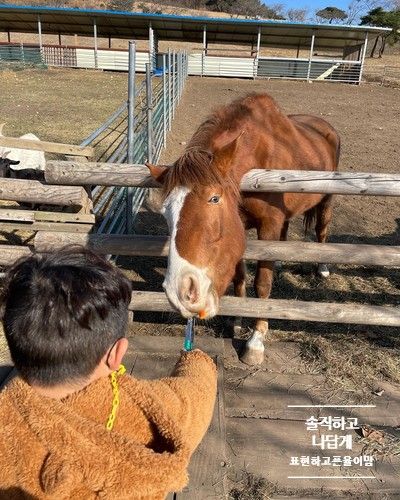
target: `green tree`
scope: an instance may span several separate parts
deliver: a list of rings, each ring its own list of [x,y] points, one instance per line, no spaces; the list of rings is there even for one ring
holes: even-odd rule
[[[334,21],[338,21],[336,20],[342,21],[346,19],[347,17],[347,13],[342,10],[336,7],[329,6],[325,8],[316,12],[316,16],[324,20],[328,20],[330,25]]]
[[[380,42],[379,53],[378,51],[379,57],[382,57],[387,43],[393,45],[400,41],[400,10],[386,11],[381,7],[378,7],[368,12],[368,14],[362,17],[360,24],[363,25],[376,26],[392,28],[391,32],[381,34],[381,35],[376,38],[370,56],[373,58],[379,42]]]

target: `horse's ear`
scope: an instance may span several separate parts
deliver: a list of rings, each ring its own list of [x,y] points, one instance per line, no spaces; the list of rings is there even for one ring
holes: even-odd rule
[[[226,175],[230,169],[236,153],[239,146],[241,138],[245,131],[242,131],[235,139],[214,153],[214,157],[213,161],[218,169],[220,170],[223,175]]]
[[[149,170],[150,174],[153,178],[155,180],[160,184],[163,184],[163,180],[164,176],[168,169],[168,167],[163,165],[157,165],[151,164],[146,162],[145,164]]]

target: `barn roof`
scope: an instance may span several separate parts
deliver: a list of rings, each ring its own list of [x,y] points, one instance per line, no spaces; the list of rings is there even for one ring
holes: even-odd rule
[[[5,31],[34,33],[38,32],[38,16],[40,16],[43,34],[75,34],[89,36],[93,36],[93,23],[95,18],[99,37],[142,39],[148,39],[148,29],[150,24],[160,40],[202,42],[204,25],[207,31],[207,42],[212,43],[222,43],[251,44],[256,42],[258,29],[261,29],[261,45],[279,47],[309,47],[312,32],[316,35],[315,48],[341,48],[347,45],[359,44],[364,42],[366,32],[371,39],[391,29],[377,27],[300,23],[272,20],[259,20],[201,17],[193,17],[178,15],[155,14],[68,8],[0,5],[0,30]]]

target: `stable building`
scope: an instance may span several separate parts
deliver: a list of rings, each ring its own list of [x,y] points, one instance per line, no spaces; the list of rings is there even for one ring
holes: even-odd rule
[[[282,21],[200,17],[65,8],[17,6],[0,6],[0,31],[5,35],[0,45],[0,63],[22,57],[48,65],[128,71],[128,49],[112,47],[112,42],[116,40],[147,40],[147,50],[137,51],[136,71],[144,71],[147,63],[162,70],[162,55],[168,43],[177,42],[188,52],[189,74],[203,76],[259,78],[276,78],[357,83],[361,82],[367,44],[390,29],[377,27],[298,23]],[[37,43],[14,42],[15,34],[34,34]],[[80,37],[92,37],[92,46],[80,45]],[[45,35],[53,35],[59,43],[45,43]],[[65,43],[65,37],[73,38],[73,42]]]

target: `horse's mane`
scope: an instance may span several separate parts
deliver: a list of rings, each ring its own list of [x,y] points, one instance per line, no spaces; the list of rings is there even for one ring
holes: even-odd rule
[[[167,172],[164,179],[164,192],[168,195],[176,186],[182,186],[195,190],[198,186],[217,185],[230,188],[236,195],[240,197],[240,188],[237,182],[230,173],[225,175],[217,168],[212,168],[213,158],[214,160],[213,141],[220,133],[239,131],[240,124],[251,113],[251,109],[243,103],[244,99],[241,98],[228,105],[216,109],[199,127],[190,140],[183,154],[178,158]]]
[[[251,93],[234,101],[227,105],[218,107],[199,127],[193,135],[183,153],[168,170],[164,179],[164,192],[168,195],[176,186],[183,186],[195,190],[197,186],[218,185],[232,188],[234,193],[240,196],[240,187],[237,182],[229,172],[226,176],[217,168],[212,168],[215,153],[213,145],[214,140],[222,133],[230,133],[234,139],[243,131],[243,125],[254,112],[254,105],[257,100],[257,107],[263,107],[265,113],[281,113],[279,108],[273,99],[267,94]]]

